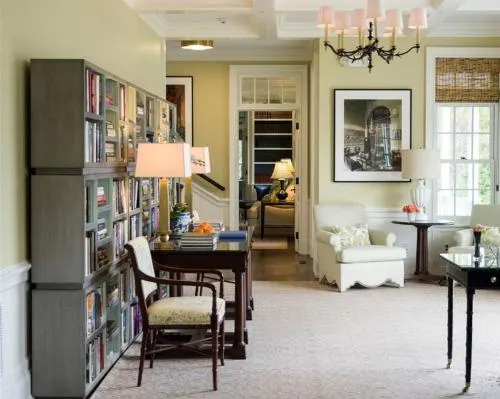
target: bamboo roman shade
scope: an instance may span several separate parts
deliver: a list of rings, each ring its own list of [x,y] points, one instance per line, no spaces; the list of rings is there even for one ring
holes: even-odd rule
[[[436,58],[436,85],[435,102],[472,102],[476,103],[497,102],[500,100],[500,58]]]

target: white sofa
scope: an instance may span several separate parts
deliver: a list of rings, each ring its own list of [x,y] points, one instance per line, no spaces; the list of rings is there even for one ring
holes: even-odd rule
[[[474,242],[472,226],[479,224],[485,226],[500,227],[500,205],[474,205],[471,212],[470,223],[471,227],[469,228],[456,231],[453,236],[453,245],[448,248],[448,253],[473,253],[474,249]]]
[[[333,232],[333,226],[350,226],[366,224],[365,207],[360,204],[330,204],[318,204],[314,206],[314,215],[317,250],[317,264],[320,281],[325,283],[336,284],[340,293],[358,283],[366,287],[374,287],[386,284],[400,287],[404,287],[404,261],[406,257],[405,248],[395,247],[396,235],[392,233],[378,230],[368,229],[370,245],[339,247],[341,243],[341,236]]]

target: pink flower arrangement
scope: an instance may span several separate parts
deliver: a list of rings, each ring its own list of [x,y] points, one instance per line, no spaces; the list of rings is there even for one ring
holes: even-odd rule
[[[403,206],[402,211],[406,213],[415,213],[420,211],[420,208],[414,204],[412,203],[411,203]]]

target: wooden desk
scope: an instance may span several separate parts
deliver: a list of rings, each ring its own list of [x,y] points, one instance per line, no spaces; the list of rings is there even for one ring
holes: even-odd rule
[[[498,259],[486,256],[480,258],[476,261],[472,254],[451,254],[447,253],[439,255],[446,263],[446,274],[448,278],[448,318],[447,329],[448,357],[447,368],[451,367],[452,358],[453,336],[453,295],[454,281],[458,282],[466,288],[467,303],[466,328],[466,350],[465,385],[462,392],[467,392],[470,386],[471,377],[472,342],[473,320],[473,299],[476,289],[500,289],[500,265]]]
[[[428,229],[433,226],[438,225],[451,225],[454,223],[452,221],[444,220],[439,220],[431,221],[433,220],[417,221],[397,221],[395,220],[391,223],[405,225],[409,225],[413,226],[417,228],[416,260],[416,269],[414,273],[416,275],[422,274],[427,275],[429,274],[428,269]]]
[[[227,302],[228,307],[234,304],[235,314],[234,333],[232,337],[232,346],[226,352],[229,357],[236,359],[246,359],[245,336],[248,337],[246,326],[247,314],[252,312],[253,306],[251,271],[251,253],[250,248],[251,230],[247,241],[229,242],[230,241],[218,242],[215,250],[198,249],[194,248],[184,249],[177,249],[173,242],[163,243],[154,243],[151,251],[153,259],[157,262],[172,266],[187,267],[210,270],[230,270],[234,273],[235,287],[235,299],[234,303]],[[174,291],[171,295],[182,295],[182,292]]]
[[[266,206],[275,206],[279,207],[281,206],[294,207],[294,201],[266,201],[262,200],[261,203],[260,214],[261,212],[260,219],[260,232],[261,238],[264,238],[265,224],[265,210]],[[273,226],[276,227],[281,227],[279,226]]]

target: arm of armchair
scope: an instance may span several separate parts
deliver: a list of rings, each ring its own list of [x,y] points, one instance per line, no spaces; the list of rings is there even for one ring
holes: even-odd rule
[[[472,229],[468,228],[470,229],[465,229],[456,231],[453,235],[452,238],[456,245],[454,246],[469,246],[473,245],[473,233]]]
[[[370,240],[372,244],[377,245],[393,246],[396,240],[396,236],[394,233],[380,230],[371,230],[370,228],[369,232]]]
[[[341,244],[341,240],[339,235],[329,232],[325,230],[321,230],[316,232],[316,238],[318,242],[320,242],[331,245],[335,248],[339,248]]]

